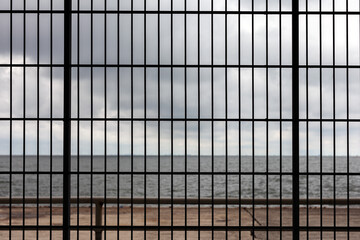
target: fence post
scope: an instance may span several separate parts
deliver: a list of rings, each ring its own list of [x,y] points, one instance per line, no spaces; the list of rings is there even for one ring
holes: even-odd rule
[[[96,227],[101,227],[102,225],[102,212],[103,202],[99,201],[98,200],[95,204],[96,208],[95,223]],[[102,229],[100,228],[96,228],[95,231],[95,240],[101,240],[102,238]]]
[[[292,192],[293,202],[292,206],[293,212],[293,240],[299,240],[299,13],[298,0],[293,0],[292,3],[292,152],[292,164],[293,168],[292,177]]]
[[[70,181],[71,141],[71,26],[72,22],[71,20],[72,0],[65,0],[64,3],[64,95],[63,132],[63,240],[70,240],[70,194],[71,185]]]

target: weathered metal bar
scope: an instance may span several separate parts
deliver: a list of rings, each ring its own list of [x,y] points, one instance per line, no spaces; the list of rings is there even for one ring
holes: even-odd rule
[[[293,240],[298,240],[300,235],[299,232],[299,206],[300,202],[299,198],[300,194],[299,167],[299,0],[293,0],[292,3],[292,174],[293,172],[292,181],[292,208],[293,214],[292,218],[293,236]]]
[[[228,205],[236,205],[240,204],[245,205],[253,203],[252,199],[246,199],[228,198],[228,200],[220,198],[215,198],[213,202],[211,198],[200,198],[200,200],[197,198],[187,198],[186,203],[190,205],[201,203],[199,204],[205,204],[225,205],[227,201]],[[308,202],[311,205],[316,205],[320,204],[329,205],[347,205],[347,198],[325,199],[317,199],[309,199]],[[143,198],[133,198],[133,204],[159,204],[171,204],[171,198],[160,198],[160,200],[157,198],[146,198],[146,200]],[[78,200],[80,204],[92,203],[99,207],[105,202],[103,197],[93,197],[91,202],[91,197],[80,197],[79,199],[75,198],[71,198],[70,201],[71,204],[76,204]],[[116,198],[106,197],[106,203],[111,204],[131,204],[131,198]],[[273,199],[254,199],[254,205],[265,205],[268,200],[269,205],[276,205],[280,204],[280,199]],[[40,197],[38,201],[41,204],[45,204],[50,203],[50,201],[54,204],[59,204],[63,203],[63,198],[52,198]],[[23,204],[23,198],[12,197],[11,202],[13,204]],[[25,204],[37,204],[37,199],[35,196],[34,198],[25,198]],[[353,198],[349,200],[349,205],[360,205],[360,198]],[[173,204],[185,204],[185,198],[173,198]],[[281,202],[284,205],[289,205],[293,204],[293,199],[282,199]],[[2,197],[0,200],[0,204],[9,204],[11,199]],[[307,204],[307,199],[300,199],[298,204],[303,205]]]
[[[292,231],[292,226],[259,226],[228,226],[228,231],[267,231]],[[153,226],[149,225],[145,226],[116,226],[106,226],[107,231],[128,231],[132,229],[135,231],[170,231],[172,226]],[[173,226],[173,231],[212,231],[210,230],[219,231],[225,231],[227,227],[223,226],[198,226],[189,226],[185,228],[185,226]],[[330,226],[322,226],[324,227],[316,226],[299,226],[300,231],[313,231],[317,232],[319,231],[330,232],[334,232],[334,227]],[[49,226],[42,225],[38,226],[34,225],[14,225],[12,230],[35,230],[39,227],[39,230],[48,230]],[[360,228],[355,226],[347,227],[336,226],[336,232],[360,232]],[[78,228],[82,231],[90,230],[96,228],[96,227],[86,226],[70,226],[70,230],[75,230]],[[8,226],[4,225],[0,225],[0,231],[8,230]],[[53,230],[61,230],[63,226],[53,226]],[[97,227],[99,229],[104,229],[105,227]]]
[[[102,226],[102,213],[103,203],[102,201],[98,201],[95,203],[96,207],[95,224],[97,226]],[[95,240],[101,240],[102,238],[102,229],[95,229]],[[106,199],[107,201],[107,198]]]
[[[71,12],[72,8],[72,0],[65,0],[64,3],[64,107],[63,118],[64,116],[63,125],[63,200],[63,240],[70,240],[70,208],[71,186],[71,178],[70,173],[71,169],[71,47],[72,43],[71,34],[72,16]]]

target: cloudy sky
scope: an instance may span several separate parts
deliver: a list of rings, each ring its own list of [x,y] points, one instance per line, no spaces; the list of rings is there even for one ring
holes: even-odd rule
[[[132,116],[137,119],[150,118],[176,118],[203,119],[199,126],[197,121],[187,121],[187,154],[198,154],[198,128],[200,128],[200,154],[211,154],[211,122],[206,120],[213,116],[218,120],[228,118],[228,154],[237,155],[239,151],[239,132],[241,132],[241,152],[245,155],[252,154],[252,122],[235,120],[240,118],[247,119],[265,119],[268,105],[268,118],[275,120],[280,118],[291,119],[291,92],[291,14],[285,14],[255,15],[253,23],[251,14],[231,14],[214,14],[212,23],[211,14],[174,14],[172,20],[170,14],[120,14],[118,23],[118,14],[93,14],[93,48],[91,48],[91,14],[73,15],[73,64],[90,64],[92,55],[94,64],[112,64],[112,67],[81,67],[72,69],[72,117],[89,118],[93,107],[93,118],[107,118],[107,154],[117,154],[117,135],[120,134],[120,154],[131,154],[131,121],[126,121]],[[349,65],[359,65],[359,16],[338,14],[334,18],[330,15],[308,15],[308,31],[306,31],[306,15],[300,15],[300,64],[323,65],[340,65],[337,69],[323,68],[300,69],[300,118],[320,119],[321,110],[323,119],[347,119],[347,97],[349,101],[349,119],[360,119],[360,93],[359,68],[352,68],[346,71],[347,55]],[[5,65],[10,63],[10,15],[3,12],[0,16],[0,73],[0,119],[0,155],[9,154],[10,133],[10,123],[5,119],[10,117],[10,76],[12,76],[12,118],[29,117],[49,118],[52,98],[52,117],[59,118],[63,117],[63,71],[61,67],[47,68],[15,67],[11,69]],[[37,14],[24,15],[19,13],[12,16],[12,63],[41,64],[63,64],[63,15],[40,14],[38,23]],[[171,122],[161,121],[159,137],[157,121],[134,121],[134,154],[143,155],[145,141],[148,155],[158,154],[158,137],[160,138],[161,154],[171,154]],[[13,154],[23,154],[23,134],[25,130],[26,154],[36,154],[37,126],[36,121],[27,121],[24,128],[23,121],[13,121],[12,130]],[[279,155],[281,134],[284,155],[291,155],[291,123],[284,121],[280,133],[280,121],[271,121],[268,125],[269,155]],[[337,122],[335,130],[332,122],[324,122],[322,126],[323,136],[323,155],[333,154],[333,134],[336,133],[336,154],[346,155],[346,122]],[[72,129],[72,153],[90,154],[91,129],[90,121],[74,121]],[[173,124],[174,155],[183,155],[185,151],[185,122],[177,120]],[[226,122],[216,120],[214,124],[214,154],[225,155]],[[266,121],[257,121],[254,125],[255,154],[262,155],[266,153]],[[320,155],[320,122],[309,122],[309,154]],[[360,155],[360,121],[349,123],[350,155]],[[40,154],[50,154],[50,121],[41,121],[39,125]],[[93,125],[94,154],[104,154],[104,121],[95,121]],[[62,124],[60,119],[52,123],[54,154],[62,154]],[[306,153],[306,125],[303,121],[300,125],[300,144],[301,155]],[[225,11],[225,1],[214,0],[214,11]],[[200,0],[200,11],[211,10],[210,1]],[[332,1],[323,0],[322,5],[324,12],[333,10]],[[251,1],[241,0],[240,6],[243,11],[251,10]],[[265,1],[255,0],[254,10],[265,10]],[[282,10],[287,13],[291,8],[291,0],[282,0]],[[170,1],[160,0],[160,10],[170,10]],[[349,0],[349,10],[359,11],[359,2]],[[157,10],[157,1],[147,1],[146,10]],[[173,10],[184,10],[184,1],[174,1]],[[117,0],[108,0],[107,9],[117,10]],[[318,1],[309,1],[308,8],[312,11],[318,11]],[[104,1],[94,0],[94,9],[104,10]],[[237,11],[237,2],[228,0],[228,11]],[[188,1],[187,10],[198,10],[197,1]],[[335,1],[335,11],[344,11],[344,1]],[[80,10],[88,10],[90,1],[80,0]],[[121,1],[120,10],[130,10],[130,1]],[[144,10],[143,1],[134,1],[134,10]],[[36,1],[26,1],[26,9],[37,9]],[[23,9],[23,1],[13,1],[13,9]],[[272,0],[269,9],[279,11],[279,4]],[[49,9],[49,1],[42,0],[40,9]],[[0,9],[9,9],[7,1],[1,1]],[[61,1],[54,1],[54,8],[62,10]],[[254,69],[247,67],[238,68],[240,57],[240,65],[256,65]],[[271,69],[261,68],[266,62],[266,56]],[[266,49],[266,27],[268,31],[268,53]],[[118,113],[121,119],[119,130],[116,120]],[[139,66],[132,69],[125,66],[132,63]],[[300,11],[305,9],[304,1],[300,1]],[[171,71],[168,64],[179,65]],[[80,135],[78,150],[77,141],[78,126]],[[123,67],[116,68],[118,58]],[[93,92],[91,92],[91,75],[93,84]],[[335,63],[333,59],[333,47],[335,51]],[[212,69],[208,66],[212,64],[217,66]],[[194,67],[180,67],[187,64]],[[146,140],[143,134],[146,126]],[[151,67],[144,69],[145,63]],[[73,5],[77,10],[77,1]],[[134,26],[131,32],[131,20]],[[347,78],[349,84],[347,93]],[[51,21],[53,28],[50,32]],[[274,67],[281,65],[285,68]]]

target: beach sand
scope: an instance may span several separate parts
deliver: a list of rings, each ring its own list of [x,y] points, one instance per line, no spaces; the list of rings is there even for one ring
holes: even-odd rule
[[[228,226],[239,226],[239,217],[242,226],[252,226],[253,222],[257,226],[270,226],[280,226],[280,207],[272,207],[267,210],[263,207],[254,208],[254,215],[252,208],[233,208],[228,208]],[[39,225],[50,225],[50,208],[46,206],[40,206],[38,220],[36,207],[25,207],[25,225],[36,225],[37,221]],[[75,225],[86,226],[91,224],[91,208],[87,207],[71,208],[71,225]],[[280,239],[280,232],[276,231],[264,232],[258,231],[254,232],[248,231],[241,231],[241,240],[253,239],[253,234],[255,239]],[[173,207],[173,226],[183,226],[185,223],[185,207]],[[146,207],[146,225],[153,226],[158,226],[158,208],[154,207]],[[321,209],[317,207],[308,208],[309,217],[308,222],[309,226],[320,226]],[[211,207],[202,207],[200,210],[200,224],[203,226],[212,226],[212,211]],[[144,208],[141,206],[133,206],[133,226],[144,226]],[[127,226],[131,225],[131,207],[123,207],[119,209],[119,221],[121,226]],[[117,226],[117,214],[118,208],[113,206],[106,207],[106,226]],[[23,226],[23,208],[19,206],[12,206],[12,226]],[[226,215],[225,208],[217,207],[214,210],[214,226],[226,226]],[[322,210],[322,226],[334,226],[334,208],[324,208]],[[192,206],[187,208],[187,226],[198,226],[198,208]],[[160,226],[171,226],[171,208],[167,207],[160,207]],[[336,208],[336,226],[347,226],[347,208]],[[292,222],[292,210],[289,206],[281,208],[283,226],[291,226]],[[360,208],[351,208],[349,218],[350,222],[350,226],[360,226]],[[52,212],[52,225],[57,226],[61,225],[62,219],[62,207],[53,207]],[[9,225],[9,208],[5,207],[0,207],[0,226]],[[79,233],[79,239],[90,239],[90,231],[71,232],[72,239],[76,239]],[[307,222],[307,208],[300,208],[300,226],[306,226]],[[226,231],[214,231],[214,239],[225,239],[226,235]],[[50,239],[50,231],[38,231],[39,239]],[[131,239],[131,231],[119,231],[120,239]],[[174,239],[185,239],[185,231],[174,231],[173,234]],[[148,231],[146,234],[147,239],[158,239],[158,231]],[[23,239],[22,231],[11,231],[12,239]],[[36,231],[25,231],[25,239],[36,239]],[[116,239],[118,231],[106,231],[106,239]],[[144,231],[133,231],[133,239],[144,239]],[[239,232],[227,231],[228,239],[239,239]],[[200,239],[211,239],[212,233],[207,231],[200,232]],[[159,233],[161,239],[171,239],[171,232],[167,231],[163,231]],[[198,239],[198,232],[194,231],[188,231],[187,234],[188,239]],[[320,232],[309,232],[309,239],[321,239]],[[334,239],[334,232],[323,232],[322,239]],[[62,239],[61,231],[52,231],[52,239]],[[345,232],[336,232],[336,239],[347,239],[347,233]],[[9,231],[0,231],[0,239],[9,239]],[[352,232],[349,239],[360,239],[360,233],[356,232]],[[283,239],[291,239],[292,232],[282,232]],[[95,225],[95,208],[93,208],[92,224]],[[306,239],[306,232],[301,232],[301,239]],[[103,225],[105,220],[105,214],[103,214]]]

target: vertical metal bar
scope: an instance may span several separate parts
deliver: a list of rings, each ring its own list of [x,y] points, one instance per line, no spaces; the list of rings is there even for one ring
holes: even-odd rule
[[[170,18],[171,16],[170,25],[170,51],[171,70],[170,68],[171,74],[170,78],[171,80],[171,86],[170,88],[171,92],[170,96],[171,96],[171,135],[170,139],[171,145],[171,239],[173,239],[173,233],[174,229],[173,228],[174,224],[173,209],[173,187],[174,183],[173,179],[174,173],[174,152],[173,154],[174,148],[174,129],[173,131],[174,126],[173,122],[174,122],[174,79],[173,71],[174,56],[174,46],[173,48],[174,42],[174,31],[173,10],[174,12],[173,6],[173,2],[175,1],[171,0],[171,13]]]
[[[292,177],[292,193],[293,203],[292,207],[293,219],[293,240],[299,240],[299,8],[297,0],[293,0],[292,3],[292,62],[292,164],[293,168]]]
[[[24,63],[23,70],[23,137],[23,168],[23,183],[22,181],[23,189],[23,202],[22,207],[23,205],[22,214],[22,222],[24,227],[26,225],[25,220],[25,209],[26,205],[25,204],[26,184],[25,178],[26,176],[25,172],[26,156],[26,64],[26,16],[25,12],[26,6],[26,0],[24,0],[23,3],[24,12],[23,17],[23,37],[24,35],[23,42],[23,65]],[[22,229],[22,239],[25,239],[25,229]]]
[[[76,192],[77,198],[76,202],[77,218],[77,225],[76,232],[77,240],[81,239],[80,238],[79,234],[80,216],[80,205],[79,201],[80,189],[80,122],[78,119],[77,124],[77,142],[76,140],[77,148],[77,173],[76,177],[77,181],[77,194]],[[81,109],[80,102],[80,67],[77,68],[77,97],[76,101],[77,107],[77,117],[80,118],[80,107]],[[77,53],[76,51],[78,67],[80,65],[80,15],[78,12],[77,17]],[[80,5],[80,0],[77,0],[78,9]],[[90,230],[91,234],[92,236],[92,232]]]
[[[145,228],[147,224],[147,216],[146,214],[147,210],[147,206],[146,202],[147,194],[146,188],[147,182],[147,173],[146,175],[147,167],[147,121],[144,121],[144,174],[144,224]],[[148,118],[147,117],[147,98],[146,90],[147,86],[146,82],[147,75],[146,77],[147,71],[147,66],[146,68],[147,61],[147,57],[146,53],[147,49],[146,35],[147,33],[146,29],[147,23],[147,15],[148,14],[144,13],[144,66],[145,64],[144,71],[144,119]],[[144,3],[144,10],[146,13],[146,0],[144,0],[143,5]],[[144,231],[144,239],[146,240],[146,231]]]
[[[228,83],[228,75],[227,71],[228,71],[227,65],[228,63],[227,59],[228,57],[227,53],[228,47],[227,43],[228,39],[227,37],[228,31],[227,26],[228,28],[228,16],[226,13],[224,17],[225,19],[225,173],[226,171],[225,180],[225,199],[226,197],[225,215],[226,239],[228,239]],[[227,11],[227,1],[225,1],[225,11]]]
[[[251,115],[252,113],[251,120],[251,139],[252,143],[251,143],[252,171],[252,239],[254,240],[255,238],[255,206],[254,202],[255,196],[255,120],[254,122],[255,116],[255,105],[254,107],[255,102],[254,95],[255,91],[254,87],[255,87],[254,79],[255,55],[254,42],[255,44],[254,37],[255,33],[254,32],[255,27],[254,26],[254,0],[252,0],[252,5],[251,10],[252,8],[251,21],[251,64],[252,68],[251,69],[251,102]]]
[[[160,164],[160,159],[161,155],[160,152],[161,148],[160,143],[160,126],[161,128],[160,119],[160,112],[161,114],[160,103],[161,100],[160,95],[160,76],[161,72],[160,65],[160,48],[161,44],[160,35],[160,24],[161,18],[159,13],[157,16],[157,30],[158,28],[157,37],[158,42],[157,47],[157,61],[158,65],[157,72],[158,70],[157,83],[158,87],[157,100],[157,115],[158,119],[157,124],[157,154],[158,159],[157,164],[158,170],[157,168],[158,174],[158,204],[158,209],[157,213],[158,221],[158,239],[160,239],[160,213],[161,215],[160,206],[160,188],[161,182],[160,169],[161,171]],[[157,5],[159,12],[160,10],[160,2],[159,0]]]
[[[52,64],[53,66],[53,12],[52,14],[53,8],[53,1],[50,1],[50,8],[51,12],[50,17],[50,66],[50,222],[49,220],[50,228],[50,240],[52,240],[52,227],[53,223],[52,218],[53,217],[52,213],[53,209],[52,202],[52,194],[53,188],[52,190],[53,178],[53,118],[53,69]]]
[[[160,139],[161,130],[160,132],[161,127],[161,123],[159,119],[158,121],[157,127],[158,129],[157,134],[158,134],[157,138],[158,148],[158,163],[157,161],[158,167],[158,189],[158,212],[157,211],[158,217],[158,239],[160,239],[160,232],[161,218],[160,202],[161,194],[160,196],[161,184],[161,179],[160,170],[161,172],[160,164],[160,160],[161,156],[160,152],[161,148]],[[158,91],[158,116],[160,120],[160,91]],[[158,86],[160,86],[160,74],[158,74]]]
[[[239,207],[238,211],[239,217],[238,216],[239,233],[238,231],[239,236],[239,240],[241,240],[242,231],[241,230],[241,215],[242,217],[241,210],[241,165],[241,120],[240,122],[241,116],[241,67],[240,69],[241,61],[241,26],[240,28],[241,20],[240,22],[241,17],[240,12],[241,8],[241,4],[239,0],[238,5],[238,66],[239,64],[238,71],[238,120],[239,118],[238,127],[238,142],[239,140],[238,149],[238,162],[239,166],[238,170],[239,172],[238,181],[239,201]]]
[[[120,78],[119,70],[120,72],[120,68],[118,65],[117,70],[117,86],[116,84],[117,90],[116,89],[117,95],[117,146],[117,185],[116,183],[117,190],[116,188],[117,194],[117,240],[121,239],[120,238],[120,233],[119,229],[120,223],[120,202],[119,204],[120,198],[120,173],[119,175],[120,169],[120,80],[119,76]],[[121,14],[117,13],[117,65],[121,64],[120,63],[120,15]],[[117,11],[121,10],[120,9],[120,3],[118,0],[117,5]]]
[[[173,234],[174,228],[173,230],[174,222],[173,203],[173,198],[174,186],[173,188],[174,182],[173,178],[174,174],[174,153],[173,155],[174,147],[174,132],[173,127],[174,129],[173,118],[173,104],[174,106],[173,99],[173,77],[173,67],[171,67],[171,109],[171,138],[170,139],[171,143],[171,239],[173,239]]]
[[[214,187],[214,166],[215,162],[214,157],[214,94],[215,96],[214,89],[214,23],[213,19],[214,13],[213,15],[214,7],[214,0],[211,0],[211,174],[211,196],[212,202],[211,211],[212,213],[211,226],[214,227],[215,220],[214,222],[215,215],[214,212],[214,194],[215,196]],[[212,228],[212,239],[214,239],[214,228]]]
[[[266,221],[266,226],[268,229],[269,225],[269,177],[268,172],[269,174],[269,123],[270,122],[266,121],[266,171]],[[269,95],[268,97],[269,89],[268,84],[269,80],[268,75],[269,75],[268,70],[268,58],[269,60],[268,53],[268,40],[269,42],[268,35],[268,20],[269,16],[267,13],[265,16],[265,22],[266,20],[265,26],[266,30],[266,38],[265,36],[266,42],[266,48],[265,52],[266,56],[265,62],[266,60],[266,80],[265,78],[266,84],[266,118],[268,121],[269,117]],[[268,1],[270,0],[266,0],[266,11],[268,14]],[[269,239],[269,232],[267,228],[266,234],[266,238]]]
[[[13,153],[12,137],[13,137],[12,133],[13,129],[12,125],[13,123],[12,119],[13,117],[13,105],[12,101],[13,95],[12,90],[13,92],[13,66],[12,68],[13,60],[13,43],[12,45],[13,37],[13,25],[12,27],[13,21],[13,16],[12,12],[13,8],[13,4],[12,0],[10,2],[10,37],[9,35],[10,41],[10,93],[9,95],[10,107],[9,115],[10,119],[9,140],[9,199],[10,197],[9,204],[9,240],[13,239],[12,238],[12,171],[13,159],[12,157]]]
[[[281,69],[282,61],[282,16],[283,15],[279,14],[279,62],[280,66],[279,71],[279,93],[280,97],[279,98],[279,108],[280,112],[279,116],[280,118],[279,129],[280,133],[279,140],[280,144],[279,153],[280,157],[279,161],[280,179],[279,189],[280,201],[280,223],[279,221],[280,229],[283,225],[282,212],[283,208],[282,203],[282,166],[283,162],[282,153],[283,148],[282,147],[282,139],[283,141],[282,134],[282,127],[283,123],[282,121],[283,115],[282,106],[283,108],[282,101],[282,96],[283,98],[282,89],[282,67]],[[282,9],[281,0],[279,0],[279,9],[281,13]],[[280,240],[282,240],[282,234],[283,232],[281,228],[280,230]]]
[[[238,168],[239,174],[238,184],[239,198],[239,207],[238,211],[239,217],[238,216],[239,228],[239,233],[238,231],[239,236],[239,240],[241,240],[242,231],[241,230],[241,219],[242,215],[241,210],[241,171],[242,164],[241,163],[241,133],[241,85],[241,66],[240,68],[241,62],[241,25],[240,27],[241,21],[241,16],[240,12],[241,8],[241,1],[239,1],[238,4],[238,66],[239,64],[238,71],[238,120],[239,118],[238,127],[238,142],[239,140],[238,149],[238,158],[239,170]]]
[[[346,138],[347,136],[346,145],[346,176],[346,185],[347,193],[346,197],[347,203],[347,221],[346,226],[350,228],[350,218],[349,199],[350,195],[349,172],[350,165],[349,160],[350,149],[349,144],[350,146],[349,131],[349,26],[349,21],[348,17],[349,13],[349,2],[350,1],[346,0],[346,120],[347,118],[346,125]],[[349,240],[350,238],[350,233],[348,229],[347,230],[347,239]]]
[[[185,12],[184,17],[184,62],[185,66],[184,75],[184,87],[185,91],[184,100],[184,112],[185,122],[184,131],[185,129],[184,135],[185,133],[184,140],[184,151],[185,156],[184,157],[185,161],[185,165],[184,167],[185,171],[184,180],[184,196],[185,200],[184,211],[184,220],[185,220],[184,224],[185,228],[184,235],[185,240],[187,239],[187,176],[188,178],[187,171],[188,166],[187,163],[188,159],[187,157],[188,153],[187,148],[187,118],[187,66],[187,15]],[[184,11],[187,11],[187,0],[185,0],[184,3]]]
[[[104,239],[107,239],[107,205],[106,201],[107,195],[107,65],[107,16],[106,12],[107,8],[107,0],[104,0],[104,11],[105,9],[104,18],[104,60],[105,66],[103,70],[104,72],[104,120],[105,118],[104,125]]]
[[[77,134],[77,141],[76,139],[77,151],[76,157],[77,163],[76,162],[77,170],[77,174],[76,176],[77,182],[76,197],[77,195],[76,205],[77,217],[76,215],[77,229],[77,239],[79,239],[79,234],[80,216],[80,204],[79,200],[80,192],[80,122],[81,121],[77,120],[77,130],[76,128]],[[79,71],[80,73],[80,68],[78,68],[77,71],[77,100],[78,118],[80,118],[79,114],[80,104],[80,78]]]
[[[306,123],[306,173],[310,172],[309,171],[309,120],[309,73],[308,69],[310,68],[306,67],[305,72],[306,70]],[[307,67],[309,62],[308,51],[309,42],[308,35],[308,21],[309,15],[307,14],[308,12],[308,1],[306,0],[306,13],[305,18],[306,24],[305,29],[306,45],[305,49],[306,53],[306,65]],[[308,229],[309,226],[309,176],[307,173],[306,178],[306,225]],[[308,240],[309,238],[309,232],[307,229],[306,236]]]
[[[91,107],[90,112],[91,110],[90,118],[91,116],[90,127],[90,155],[91,159],[90,168],[90,195],[91,203],[90,214],[90,224],[92,230],[93,227],[93,187],[94,179],[93,181],[94,161],[93,153],[94,147],[94,136],[93,132],[94,124],[93,117],[94,119],[94,89],[93,84],[94,86],[93,73],[93,64],[94,56],[93,43],[94,39],[93,28],[94,23],[93,18],[93,0],[91,0],[91,4],[90,9],[91,9],[90,20],[90,61],[91,65],[90,70],[90,95]],[[93,236],[92,232],[91,230],[90,238],[92,240]],[[95,209],[95,217],[96,215],[96,207]],[[78,50],[79,48],[80,47],[78,43]],[[77,30],[79,31],[79,26]],[[80,68],[78,68],[79,72]]]
[[[319,31],[320,29],[319,36],[319,49],[320,57],[319,55],[320,65],[319,71],[320,77],[320,81],[319,85],[320,91],[319,97],[320,109],[320,226],[322,229],[323,223],[323,206],[322,202],[323,196],[323,126],[322,117],[323,113],[322,102],[322,54],[322,16],[323,15],[319,14]],[[322,10],[322,1],[319,1],[319,7],[320,13]],[[323,239],[323,232],[321,229],[320,234],[320,239]]]
[[[200,166],[201,160],[201,151],[200,147],[201,141],[200,143],[201,124],[200,117],[201,119],[200,112],[200,92],[201,94],[200,87],[200,59],[201,61],[200,52],[200,14],[198,14],[197,17],[197,31],[198,29],[197,36],[197,76],[198,80],[197,85],[198,89],[197,96],[197,115],[198,119],[197,134],[198,134],[197,138],[197,142],[198,150],[197,148],[198,160],[198,207],[198,227],[200,227],[201,223],[201,209],[200,201],[201,195],[200,197],[201,191],[201,183],[200,185],[201,177],[201,164]],[[200,0],[197,1],[198,5],[198,11],[200,11]],[[200,239],[201,235],[201,233],[199,229],[198,231],[198,239]]]
[[[70,240],[70,210],[71,180],[70,176],[71,152],[71,33],[72,23],[71,16],[72,0],[68,0],[64,2],[64,115],[63,146],[63,240]]]
[[[333,5],[333,10],[332,14],[333,20],[333,50],[332,48],[333,54],[333,67],[334,65],[333,72],[333,123],[333,188],[334,186],[333,197],[334,202],[335,204],[336,196],[336,97],[335,93],[336,81],[336,73],[335,64],[336,66],[335,59],[335,29],[336,31],[335,24],[335,0],[332,1]],[[336,226],[336,206],[334,203],[333,212],[333,217],[334,215],[333,222],[333,226],[335,230]],[[336,231],[334,231],[333,234],[334,239],[336,239]]]
[[[134,99],[134,95],[133,97],[134,91],[134,81],[133,76],[134,68],[133,63],[134,65],[134,51],[133,47],[134,33],[134,19],[133,21],[134,16],[133,12],[134,8],[134,4],[132,0],[131,3],[131,80],[131,110],[131,160],[131,239],[133,239],[133,224],[134,226],[133,199],[134,189],[133,182],[134,174],[133,176],[134,168],[134,162],[133,164],[134,158],[134,118],[134,110],[133,106]]]
[[[39,169],[40,171],[39,164],[40,166],[39,157],[39,149],[40,151],[39,144],[39,134],[40,134],[39,130],[40,124],[39,125],[39,120],[40,114],[39,116],[40,109],[39,111],[40,105],[39,82],[40,66],[39,68],[40,58],[40,53],[39,49],[40,45],[39,32],[39,27],[40,13],[38,13],[37,16],[36,24],[37,24],[36,28],[37,46],[37,71],[36,78],[37,84],[36,82],[37,96],[37,108],[36,106],[37,116],[36,114],[37,119],[36,124],[37,124],[36,129],[37,133],[36,134],[36,166],[37,170],[36,179],[36,200],[37,198],[36,205],[36,237],[38,240],[39,234],[39,183]],[[37,0],[37,9],[39,12],[40,8],[40,2],[41,1]]]

